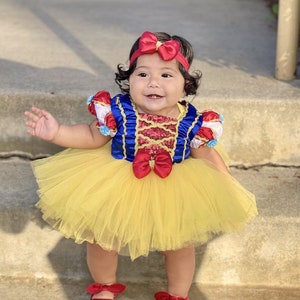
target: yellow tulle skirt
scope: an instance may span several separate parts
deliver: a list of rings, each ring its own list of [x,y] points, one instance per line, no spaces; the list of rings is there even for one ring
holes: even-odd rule
[[[257,214],[257,210],[254,196],[244,188],[232,177],[217,170],[211,165],[203,160],[190,158],[179,164],[174,164],[172,171],[168,177],[162,179],[153,172],[140,180],[135,177],[132,170],[132,163],[125,160],[115,160],[110,153],[110,144],[99,149],[87,150],[67,149],[53,156],[33,162],[33,168],[39,187],[38,193],[41,198],[36,205],[42,212],[44,220],[68,238],[74,239],[76,243],[90,242],[95,243],[108,250],[115,250],[134,259],[140,256],[146,256],[151,251],[175,250],[187,246],[206,242],[215,234],[236,231]]]

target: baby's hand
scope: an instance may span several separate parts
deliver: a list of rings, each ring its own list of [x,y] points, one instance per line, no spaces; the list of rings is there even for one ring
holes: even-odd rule
[[[48,112],[44,110],[42,110],[36,107],[32,107],[31,112],[27,110],[24,114],[30,119],[25,123],[28,128],[27,133],[30,135],[38,137],[45,140],[51,141],[54,139],[58,132],[59,128],[59,124],[55,118]]]

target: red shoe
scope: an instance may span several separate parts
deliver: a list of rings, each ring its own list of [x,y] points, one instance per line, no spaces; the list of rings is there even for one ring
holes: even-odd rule
[[[184,298],[176,296],[173,296],[171,295],[166,292],[160,291],[162,292],[158,292],[154,295],[156,300],[189,300],[189,298],[188,297]]]
[[[103,291],[108,291],[114,294],[114,296],[113,300],[114,300],[116,299],[117,295],[123,292],[126,288],[126,286],[122,284],[118,283],[117,283],[110,285],[104,285],[97,283],[93,283],[87,287],[87,291],[91,294],[91,300],[100,300],[100,298],[92,298],[93,296],[94,295]],[[105,299],[101,298],[101,300],[111,300],[113,299]]]

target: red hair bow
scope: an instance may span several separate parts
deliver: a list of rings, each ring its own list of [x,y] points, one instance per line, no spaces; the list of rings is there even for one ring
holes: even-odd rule
[[[133,168],[134,175],[138,178],[142,178],[146,176],[150,173],[152,169],[150,164],[151,160],[151,156],[146,150],[142,149],[137,152],[132,164]],[[172,169],[172,160],[169,153],[166,151],[159,153],[155,156],[154,161],[154,165],[153,170],[156,174],[162,178],[163,178],[167,177],[170,173]]]
[[[181,54],[180,49],[180,44],[177,40],[172,40],[161,42],[157,39],[156,35],[150,32],[144,32],[140,38],[139,43],[139,48],[134,52],[130,58],[130,65],[140,56],[144,54],[149,54],[158,53],[162,60],[167,61],[171,61],[169,60],[175,59],[181,63],[186,70],[190,69],[189,68],[189,64],[186,58]]]

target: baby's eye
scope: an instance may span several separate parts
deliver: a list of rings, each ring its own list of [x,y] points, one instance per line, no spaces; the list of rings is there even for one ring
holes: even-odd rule
[[[172,77],[172,75],[168,73],[163,73],[162,76],[164,78],[168,78]]]
[[[141,77],[145,77],[148,75],[146,73],[142,72],[140,73],[138,73],[137,76]]]

